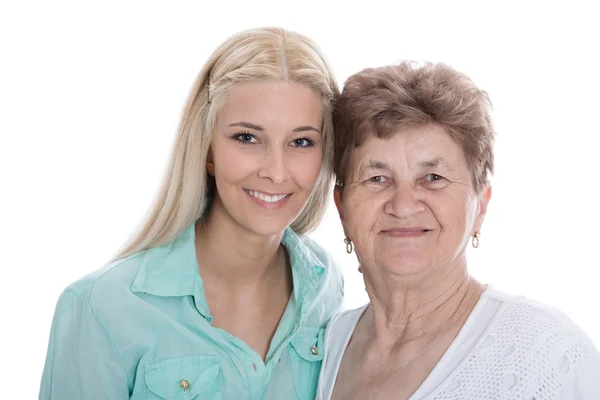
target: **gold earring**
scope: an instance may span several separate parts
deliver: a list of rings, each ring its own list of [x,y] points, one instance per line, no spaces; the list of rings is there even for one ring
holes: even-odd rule
[[[214,165],[212,162],[207,162],[206,165],[207,171],[209,175],[214,177],[215,176],[215,172]]]
[[[353,250],[353,246],[352,241],[348,238],[346,237],[344,240],[345,245],[346,243],[346,250],[348,254],[351,254]]]
[[[473,235],[472,240],[472,244],[473,248],[478,248],[479,244],[479,240],[480,234],[481,233],[477,232]]]

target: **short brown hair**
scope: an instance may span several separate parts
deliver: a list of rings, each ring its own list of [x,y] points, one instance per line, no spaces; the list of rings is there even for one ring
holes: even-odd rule
[[[402,129],[418,127],[432,123],[444,127],[453,139],[461,145],[472,173],[474,189],[478,192],[486,186],[488,174],[493,174],[494,164],[493,144],[495,135],[491,117],[491,104],[487,93],[477,88],[470,78],[443,64],[437,63],[427,63],[419,65],[413,62],[402,63],[378,68],[369,68],[352,75],[346,82],[334,110],[334,170],[338,185],[344,185],[347,163],[351,151],[362,144],[370,135],[375,135],[379,138],[389,138]]]

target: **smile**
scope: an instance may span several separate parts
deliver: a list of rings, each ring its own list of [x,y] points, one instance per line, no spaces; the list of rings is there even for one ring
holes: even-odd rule
[[[270,195],[255,191],[247,190],[246,192],[252,196],[266,202],[270,203],[274,203],[279,201],[289,196],[289,194],[280,194]]]
[[[281,208],[287,201],[292,194],[269,194],[257,191],[247,189],[243,191],[245,191],[254,202],[262,208],[272,210]]]
[[[420,237],[426,234],[432,230],[420,227],[410,227],[408,228],[395,228],[389,229],[382,231],[385,235],[393,237],[404,238],[416,237]]]

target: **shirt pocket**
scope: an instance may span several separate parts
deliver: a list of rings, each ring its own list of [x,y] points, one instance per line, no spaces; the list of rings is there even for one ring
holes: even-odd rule
[[[159,361],[146,365],[144,380],[147,387],[147,400],[221,400],[222,371],[219,358],[212,356],[201,356],[197,355],[167,359]]]
[[[323,351],[322,347],[323,341],[323,330],[318,328],[302,328],[291,341],[289,348],[294,388],[297,400],[312,400],[315,398],[320,369],[323,358]]]

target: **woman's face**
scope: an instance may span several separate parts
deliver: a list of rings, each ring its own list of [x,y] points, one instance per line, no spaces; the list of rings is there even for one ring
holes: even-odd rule
[[[214,206],[246,230],[263,235],[279,234],[294,221],[308,201],[319,175],[323,159],[321,130],[323,122],[321,98],[319,94],[306,86],[294,83],[279,82],[275,83],[251,83],[234,86],[217,115],[216,125],[209,157],[214,164],[217,195]]]
[[[347,176],[344,188],[336,188],[336,200],[346,235],[351,239],[364,271],[384,270],[391,274],[404,276],[438,268],[444,268],[450,264],[464,261],[465,249],[471,235],[480,230],[492,190],[488,188],[478,196],[473,190],[471,173],[461,147],[446,132],[444,128],[436,125],[428,125],[418,128],[399,131],[388,140],[371,137],[361,146],[353,150],[349,158]]]

